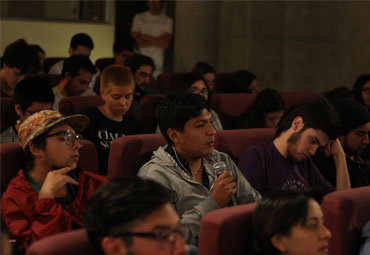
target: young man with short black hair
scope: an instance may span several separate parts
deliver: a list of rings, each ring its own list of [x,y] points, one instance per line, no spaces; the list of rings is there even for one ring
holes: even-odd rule
[[[171,191],[171,201],[181,217],[181,222],[188,227],[190,231],[187,240],[188,244],[197,244],[201,219],[207,212],[227,206],[255,202],[261,199],[260,194],[254,190],[228,155],[214,149],[215,130],[212,125],[210,113],[205,100],[202,96],[191,93],[180,93],[167,96],[157,109],[157,115],[161,132],[168,142],[167,146],[160,147],[155,151],[151,160],[140,169],[138,176],[156,181]],[[221,163],[225,167],[221,172],[216,170]]]
[[[87,203],[84,220],[87,231],[92,244],[102,253],[109,255],[115,254],[158,255],[186,255],[186,250],[184,239],[186,235],[187,229],[182,226],[178,215],[170,203],[170,196],[168,190],[153,181],[143,179],[136,177],[132,178],[120,178],[111,180],[101,187]]]
[[[252,146],[246,149],[242,154],[239,161],[239,167],[245,176],[255,188],[263,195],[277,189],[286,188],[308,188],[312,186],[317,186],[325,193],[335,191],[335,188],[322,176],[317,168],[313,163],[311,158],[319,148],[325,150],[327,154],[331,154],[334,158],[336,167],[337,190],[347,189],[351,187],[350,184],[344,151],[338,139],[341,123],[338,113],[330,103],[324,98],[317,98],[292,110],[282,119],[278,125],[275,137],[273,141],[257,146]]]

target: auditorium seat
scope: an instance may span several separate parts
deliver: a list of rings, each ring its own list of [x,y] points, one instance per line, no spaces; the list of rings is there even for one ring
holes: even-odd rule
[[[141,123],[143,133],[154,133],[156,129],[157,125],[157,120],[156,122],[155,114],[156,108],[161,101],[164,97],[164,95],[149,95],[144,97],[140,100],[139,109],[139,119]]]
[[[103,105],[104,103],[103,99],[99,96],[73,96],[71,97],[67,97],[63,99],[59,102],[59,111],[63,114],[67,116],[74,114],[80,113],[83,110],[92,107]]]
[[[48,57],[44,59],[43,69],[45,74],[49,74],[48,73],[50,69],[53,65],[61,60],[67,59],[65,58],[67,57]]]
[[[165,138],[160,134],[144,134],[140,135],[136,135],[124,136],[117,139],[112,142],[110,147],[110,151],[108,163],[108,178],[111,179],[119,177],[135,176],[142,165],[149,161],[153,151],[157,149],[160,146],[167,144]]]
[[[40,78],[46,81],[52,88],[58,85],[59,83],[63,78],[61,74],[39,74],[35,75],[35,76]]]
[[[252,204],[240,205],[239,206],[224,208],[212,211],[203,216],[201,222],[199,238],[199,248],[198,255],[250,255],[254,254],[253,252],[252,217],[256,204]]]
[[[321,204],[321,207],[323,211],[325,220],[325,224],[332,234],[332,237],[329,243],[329,255],[343,255],[358,254],[361,243],[361,232],[362,228],[370,219],[370,186],[357,188],[339,191],[331,193],[325,196]]]
[[[19,169],[22,169],[22,150],[18,143],[14,142],[15,143],[10,143],[0,144],[0,168],[1,176],[0,174],[1,182],[1,194],[5,191],[7,186],[12,178],[16,175]],[[98,167],[97,150],[94,144],[88,140],[84,140],[84,144],[80,151],[80,160],[79,165],[84,169],[95,173],[99,173]]]
[[[105,68],[110,65],[113,65],[115,63],[114,58],[100,58],[95,61],[95,65],[99,70],[101,74]]]
[[[87,233],[85,229],[79,229],[44,238],[32,244],[26,251],[26,255],[44,255],[48,254],[57,255],[96,255],[100,254],[93,245],[89,241]]]
[[[13,98],[11,97],[1,97],[0,101],[1,105],[1,132],[2,132],[10,126],[16,123],[18,116],[16,113],[14,105]]]
[[[253,146],[268,142],[273,139],[275,133],[275,129],[265,128],[257,128],[253,129],[228,130],[217,131],[215,138],[215,148],[220,151],[227,153],[234,161],[237,164],[242,153],[248,146]]]
[[[290,108],[290,107],[302,104],[312,99],[317,96],[318,96],[317,93],[316,93],[312,91],[282,91],[280,93],[286,104],[286,109]]]
[[[163,94],[167,94],[175,91],[176,88],[175,87],[179,79],[183,74],[184,73],[177,73],[167,72],[163,72],[157,76],[156,83],[156,87],[159,93]]]
[[[230,91],[230,86],[232,86],[232,79],[233,73],[219,72],[215,74],[215,85],[214,92],[219,93],[229,93],[226,91]]]

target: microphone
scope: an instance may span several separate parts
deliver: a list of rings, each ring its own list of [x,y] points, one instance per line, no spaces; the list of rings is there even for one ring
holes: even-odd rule
[[[219,177],[223,172],[227,171],[226,163],[223,161],[219,162],[217,162],[213,164],[213,168],[217,177]],[[236,206],[237,204],[236,199],[234,195],[232,195],[230,202],[229,201],[228,206]]]

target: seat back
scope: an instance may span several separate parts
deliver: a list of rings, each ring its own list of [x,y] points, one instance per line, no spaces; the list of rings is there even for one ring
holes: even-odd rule
[[[80,113],[83,110],[92,107],[103,105],[104,103],[103,99],[99,96],[73,96],[71,97],[67,97],[62,99],[59,103],[59,111],[63,114],[67,116],[74,114]]]
[[[47,74],[52,66],[59,61],[62,60],[67,59],[64,57],[49,57],[45,58],[43,66],[44,73]]]
[[[159,93],[163,94],[167,94],[176,90],[176,85],[179,79],[183,74],[181,73],[174,73],[168,72],[164,72],[160,74],[159,74],[156,81],[156,87]]]
[[[214,91],[217,93],[229,93],[227,92],[233,89],[229,88],[232,86],[232,79],[233,73],[220,72],[215,74],[215,87]]]
[[[10,143],[0,144],[0,162],[1,194],[6,190],[7,186],[13,177],[17,174],[18,170],[22,168],[22,160],[23,154],[21,148],[17,142]],[[84,145],[80,150],[80,158],[79,165],[85,170],[92,171],[90,172],[98,173],[99,171],[98,167],[97,152],[96,146],[91,142],[87,140],[83,140]]]
[[[154,133],[156,129],[157,125],[157,122],[155,116],[155,112],[157,107],[161,101],[164,97],[164,95],[149,95],[144,97],[140,100],[139,109],[139,119],[141,123],[143,133]]]
[[[58,85],[59,83],[63,78],[61,74],[37,74],[36,76],[46,81],[52,88]]]
[[[253,255],[252,217],[256,204],[252,204],[240,205],[239,206],[224,208],[212,211],[203,216],[201,222],[199,238],[199,255]]]
[[[152,154],[158,147],[167,144],[165,138],[160,134],[144,134],[140,135],[123,136],[117,139],[112,142],[110,147],[110,151],[108,163],[108,178],[110,179],[120,177],[135,176],[142,165],[149,161]]]
[[[317,93],[316,93],[312,91],[282,91],[280,93],[286,104],[286,107],[287,109],[293,106],[299,105],[304,103],[312,99],[317,96]]]
[[[91,243],[88,237],[86,229],[80,229],[76,230],[54,235],[40,240],[32,244],[26,251],[26,255],[43,255],[47,254],[60,255],[73,255],[77,254],[82,255],[96,255],[100,254]]]
[[[237,165],[241,154],[248,146],[253,146],[261,144],[269,141],[273,139],[275,133],[275,129],[269,128],[257,128],[253,129],[228,130],[217,131],[215,138],[215,148],[220,151],[227,153],[234,161]]]
[[[17,115],[15,110],[13,98],[11,97],[1,97],[0,101],[1,105],[0,108],[1,106],[1,132],[8,128],[10,126],[16,123],[17,118],[18,120],[18,115]]]
[[[115,63],[114,58],[100,58],[95,61],[95,65],[99,70],[101,74],[106,67]]]
[[[218,113],[224,129],[232,129],[233,125],[234,119],[242,115],[247,109],[247,108],[251,106],[256,95],[249,93],[229,93],[217,94],[218,93],[211,95],[210,108],[214,110]]]
[[[325,224],[332,233],[332,237],[329,243],[329,255],[339,255],[358,254],[361,243],[361,231],[363,227],[370,219],[370,186],[357,188],[347,190],[339,191],[331,193],[325,196],[321,204],[325,219]]]

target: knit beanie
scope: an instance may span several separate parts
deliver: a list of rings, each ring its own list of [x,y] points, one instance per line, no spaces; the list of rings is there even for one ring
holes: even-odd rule
[[[344,100],[339,100],[333,103],[334,106],[339,113],[342,124],[340,135],[344,135],[348,134],[351,130],[355,129],[369,122],[370,122],[370,113],[366,107],[357,101],[353,99],[342,99]]]

